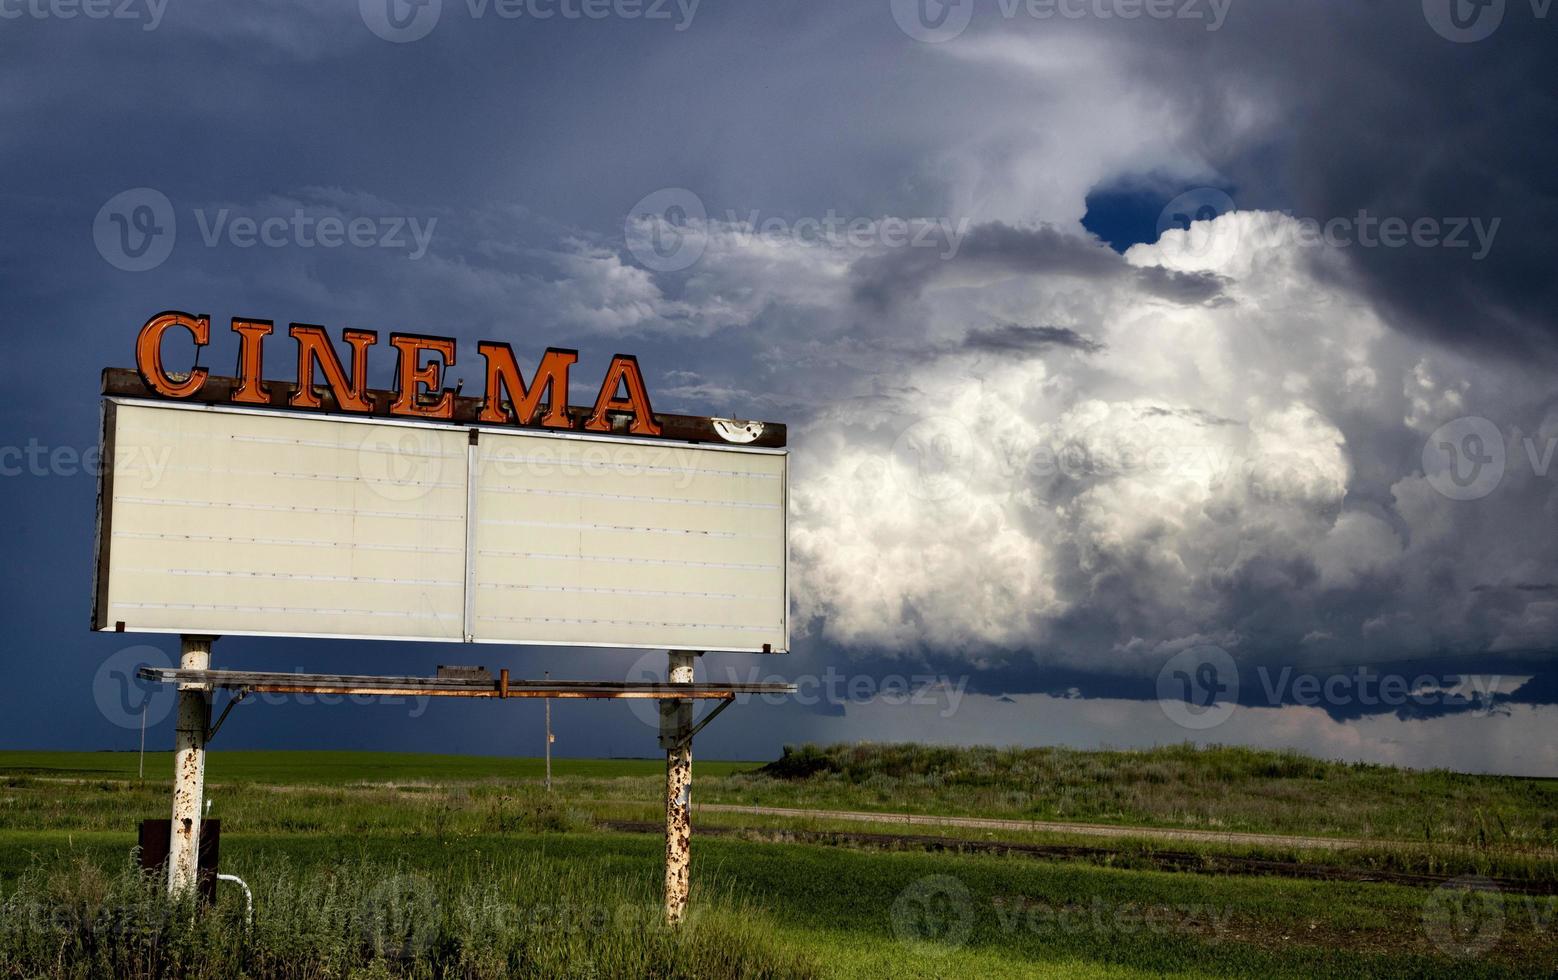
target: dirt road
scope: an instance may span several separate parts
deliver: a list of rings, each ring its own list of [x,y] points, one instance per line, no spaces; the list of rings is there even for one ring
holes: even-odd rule
[[[736,805],[695,802],[695,810],[710,813],[740,813],[769,816],[822,819],[881,824],[897,824],[934,827],[956,827],[1008,831],[1061,833],[1106,838],[1130,838],[1331,850],[1343,850],[1367,846],[1372,843],[1355,839],[1167,828],[1120,826],[1080,823],[894,813]],[[1372,844],[1394,847],[1415,846],[1409,843],[1376,841]]]

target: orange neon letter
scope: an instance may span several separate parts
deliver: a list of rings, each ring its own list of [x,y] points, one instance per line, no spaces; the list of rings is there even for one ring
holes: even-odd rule
[[[273,332],[273,322],[266,320],[249,320],[234,318],[231,325],[231,330],[241,336],[237,369],[238,385],[232,392],[231,400],[236,403],[249,404],[269,404],[269,391],[263,380],[263,339]]]
[[[453,416],[453,393],[443,389],[440,364],[434,362],[420,364],[422,352],[435,352],[443,358],[443,367],[455,365],[455,341],[447,338],[435,338],[412,335],[391,334],[390,343],[399,351],[398,376],[398,395],[390,410],[395,414],[445,419]],[[421,386],[439,394],[438,400],[430,405],[419,400]]]
[[[181,327],[190,331],[198,348],[209,343],[210,323],[208,315],[195,316],[171,311],[158,314],[147,321],[139,333],[136,344],[137,368],[142,378],[151,389],[166,397],[188,398],[201,390],[208,375],[207,368],[193,367],[184,381],[174,381],[165,370],[162,359],[161,345],[164,334],[171,328]]]
[[[478,421],[491,424],[506,424],[512,421],[522,425],[533,425],[542,393],[549,393],[547,411],[540,421],[541,425],[552,428],[569,428],[568,401],[569,367],[578,360],[576,351],[553,348],[547,349],[528,387],[522,377],[509,344],[483,341],[478,344],[478,350],[486,360],[486,386],[483,406]],[[512,412],[504,408],[504,391],[509,391],[513,404]]]
[[[601,388],[592,413],[585,426],[588,431],[610,432],[611,424],[607,417],[607,411],[631,413],[634,418],[628,429],[631,434],[645,436],[659,436],[662,428],[655,421],[647,392],[635,356],[618,354],[614,356]],[[618,389],[625,384],[627,398],[617,398]]]
[[[343,368],[323,327],[293,323],[288,332],[298,343],[297,389],[289,399],[293,407],[322,408],[320,400],[313,388],[313,364],[317,361],[338,404],[343,409],[355,412],[370,412],[373,406],[367,395],[367,349],[377,341],[377,333],[370,331],[344,330],[343,337],[353,350],[351,379],[346,378]]]

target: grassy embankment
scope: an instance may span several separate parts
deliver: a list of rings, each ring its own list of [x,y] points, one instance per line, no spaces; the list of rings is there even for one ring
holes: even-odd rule
[[[0,975],[435,975],[960,975],[1058,973],[1081,976],[1200,975],[1448,975],[1548,974],[1558,959],[1551,896],[1482,896],[1385,885],[1161,872],[1124,864],[845,848],[706,837],[695,844],[696,921],[675,935],[657,926],[659,839],[601,830],[601,817],[657,813],[661,765],[649,760],[558,760],[552,797],[540,793],[538,761],[341,753],[213,753],[209,777],[214,816],[223,818],[222,864],[256,888],[256,924],[246,934],[230,888],[214,916],[172,915],[124,869],[137,818],[162,815],[167,805],[167,756],[148,757],[147,784],[136,781],[134,755],[0,753]],[[697,797],[701,800],[1093,820],[1161,826],[1208,826],[1375,838],[1427,823],[1423,838],[1481,853],[1523,854],[1532,880],[1552,880],[1554,784],[1343,766],[1240,750],[1105,753],[957,751],[889,746],[796,752],[767,775],[755,765],[698,763]],[[793,822],[710,814],[699,823],[745,822],[759,838]]]

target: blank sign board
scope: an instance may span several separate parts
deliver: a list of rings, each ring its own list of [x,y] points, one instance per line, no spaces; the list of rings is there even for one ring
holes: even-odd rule
[[[786,575],[787,457],[784,451],[555,434],[542,431],[365,420],[115,399],[106,403],[103,483],[100,507],[94,629],[127,631],[342,637],[732,651],[785,651],[788,647]]]

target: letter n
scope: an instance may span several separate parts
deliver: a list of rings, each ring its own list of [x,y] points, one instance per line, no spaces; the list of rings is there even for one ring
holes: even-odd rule
[[[321,402],[313,386],[313,365],[317,362],[338,405],[344,410],[363,413],[372,411],[372,404],[367,395],[367,349],[377,341],[377,335],[374,331],[343,330],[343,338],[352,348],[352,374],[348,380],[324,327],[293,323],[288,334],[298,342],[297,389],[289,400],[293,407],[321,409]]]

